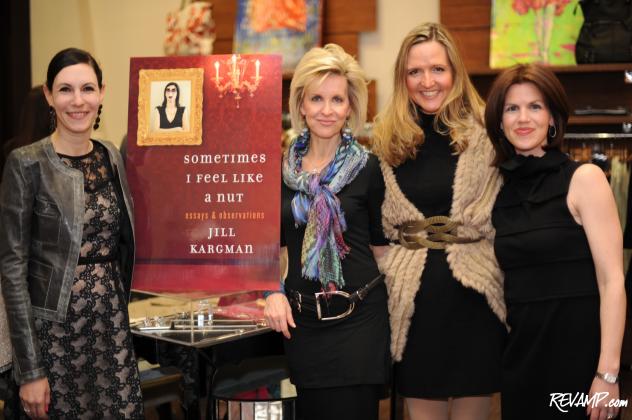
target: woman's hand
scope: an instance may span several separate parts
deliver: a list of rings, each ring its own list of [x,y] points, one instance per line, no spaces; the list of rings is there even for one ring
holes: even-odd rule
[[[48,406],[50,402],[50,388],[46,376],[26,383],[20,386],[19,394],[24,411],[31,419],[47,419]]]
[[[273,293],[266,298],[266,303],[264,313],[265,318],[269,327],[278,332],[281,332],[288,339],[292,338],[289,331],[289,327],[296,328],[296,326],[292,315],[292,311],[286,296],[281,293]]]
[[[614,419],[619,413],[619,408],[615,407],[609,407],[608,405],[611,400],[619,400],[619,384],[610,384],[599,378],[595,377],[593,380],[589,394],[590,400],[591,402],[587,408],[587,414],[590,420]]]

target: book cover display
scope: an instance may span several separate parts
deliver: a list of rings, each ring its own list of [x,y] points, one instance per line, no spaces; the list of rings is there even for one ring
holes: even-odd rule
[[[278,288],[279,276],[280,177],[281,145],[281,57],[277,55],[216,55],[210,56],[131,58],[127,150],[127,170],[135,208],[136,260],[133,289],[158,292],[199,292],[214,294]]]

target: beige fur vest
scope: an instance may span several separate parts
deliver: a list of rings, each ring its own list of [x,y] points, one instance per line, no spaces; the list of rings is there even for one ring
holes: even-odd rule
[[[491,211],[501,185],[501,178],[496,168],[492,167],[493,149],[483,128],[473,121],[461,135],[468,140],[468,146],[459,156],[455,175],[450,218],[462,225],[457,228],[458,236],[472,238],[484,237],[481,241],[467,244],[449,244],[446,249],[448,263],[455,278],[465,286],[472,288],[484,295],[491,309],[501,321],[505,323],[506,312],[503,296],[503,277],[495,258],[493,247],[494,230],[491,224]],[[380,268],[386,275],[386,282],[389,295],[389,306],[391,330],[391,352],[395,361],[400,361],[406,344],[407,335],[414,308],[414,298],[419,289],[428,249],[411,250],[397,244],[391,246],[389,252],[380,263]],[[382,207],[382,220],[386,236],[393,241],[398,241],[397,226],[408,220],[423,220],[424,216],[404,195],[398,185],[392,168],[382,160],[381,166],[386,186],[385,198]],[[421,235],[428,236],[424,230]]]

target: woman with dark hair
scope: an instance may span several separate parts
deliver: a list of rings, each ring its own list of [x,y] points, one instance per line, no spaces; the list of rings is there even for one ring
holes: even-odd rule
[[[104,92],[101,69],[93,57],[85,51],[72,48],[58,52],[49,64],[44,92],[49,106],[54,132],[40,141],[14,150],[7,159],[0,190],[0,268],[2,287],[14,356],[14,378],[18,385],[24,415],[33,418],[144,418],[137,366],[133,351],[127,309],[133,263],[133,211],[122,159],[112,143],[90,139],[92,128],[98,126]]]
[[[156,107],[156,112],[154,118],[154,130],[188,131],[188,114],[186,111],[186,107],[180,105],[180,86],[175,82],[168,82],[164,89],[162,105]]]
[[[492,221],[496,230],[495,253],[505,276],[504,288],[510,331],[507,347],[503,356],[502,417],[508,419],[585,419],[587,414],[593,419],[611,419],[617,415],[618,408],[606,406],[610,401],[619,397],[618,376],[626,307],[623,274],[622,237],[615,201],[603,171],[594,165],[572,162],[560,149],[569,116],[567,96],[557,77],[547,68],[536,64],[515,66],[501,73],[490,88],[485,117],[487,132],[495,150],[495,164],[500,169],[504,182],[494,206]],[[563,396],[585,397],[579,404],[564,405]]]

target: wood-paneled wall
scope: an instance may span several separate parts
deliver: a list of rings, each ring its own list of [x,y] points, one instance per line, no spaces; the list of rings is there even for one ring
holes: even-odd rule
[[[455,37],[465,63],[469,71],[480,71],[488,68],[489,61],[490,41],[491,1],[487,0],[441,0],[440,9],[440,21],[449,29],[451,34]]]
[[[327,43],[335,43],[340,45],[350,54],[359,59],[359,32],[368,32],[376,30],[377,25],[376,6],[376,0],[323,0],[322,31],[323,45]],[[216,38],[213,50],[214,54],[230,54],[233,50],[233,39],[237,5],[237,0],[218,0],[213,2],[213,15],[216,25]],[[375,81],[369,85],[369,118],[374,117],[376,104],[376,96]],[[291,75],[287,75],[284,81],[284,100],[283,109],[287,112],[287,100]]]
[[[500,70],[489,70],[491,15],[491,2],[487,0],[441,0],[440,14],[442,23],[447,27],[455,38],[471,78],[479,93],[485,98],[494,79]],[[591,107],[596,108],[616,108],[620,106],[632,107],[632,85],[625,82],[624,70],[632,69],[632,64],[619,63],[617,64],[596,64],[572,66],[553,66],[552,68],[564,86],[572,109]],[[569,122],[573,131],[609,131],[620,132],[622,123],[632,122],[632,115],[621,116],[600,115],[588,116],[572,115]]]
[[[359,36],[360,32],[374,31],[376,27],[376,0],[323,0],[323,17],[322,21],[323,43],[334,42],[340,45],[348,52],[357,57]],[[237,4],[236,0],[221,0],[213,3],[213,15],[216,25],[217,37],[214,46],[214,52],[218,54],[232,53],[232,47]]]

